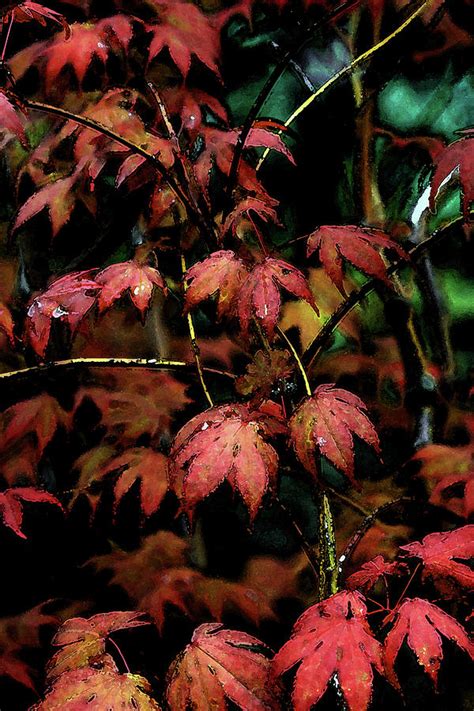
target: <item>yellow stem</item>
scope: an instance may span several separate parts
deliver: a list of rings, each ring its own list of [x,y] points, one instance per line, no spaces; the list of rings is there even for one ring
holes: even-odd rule
[[[200,357],[200,350],[197,342],[193,320],[191,313],[188,311],[187,318],[188,327],[191,345],[193,352],[198,375],[202,389],[210,407],[214,406],[213,400],[210,394],[204,379],[203,370]],[[186,292],[188,287],[185,276],[187,268],[184,254],[181,254],[181,266],[183,274],[184,293]]]
[[[366,51],[362,53],[328,80],[318,89],[314,92],[301,104],[296,109],[284,123],[284,128],[288,128],[313,102],[341,79],[352,72],[400,34],[431,4],[432,0],[425,0],[406,20],[391,33]],[[271,149],[266,148],[257,165],[257,171],[259,170],[266,159]],[[283,131],[279,130],[278,135],[282,135]]]
[[[302,362],[296,350],[291,342],[283,330],[279,327],[277,327],[276,330],[281,339],[285,342],[292,354],[296,362],[301,374],[302,378],[304,382],[306,393],[310,398],[312,394],[310,383],[306,372]]]

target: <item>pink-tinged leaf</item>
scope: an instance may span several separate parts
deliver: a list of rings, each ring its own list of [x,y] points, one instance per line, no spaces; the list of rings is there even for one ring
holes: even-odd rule
[[[210,20],[196,5],[178,0],[154,0],[157,14],[157,22],[146,26],[147,30],[151,33],[151,40],[149,50],[149,62],[156,57],[166,48],[169,52],[171,58],[185,79],[191,67],[191,62],[193,55],[215,74],[220,77],[218,63],[220,52],[220,39],[218,30],[213,26]]]
[[[313,396],[304,400],[294,413],[290,421],[290,433],[297,456],[306,469],[314,475],[318,477],[318,468],[315,456],[317,452],[323,455],[338,469],[342,472],[354,483],[354,434],[371,446],[380,454],[380,447],[377,433],[367,414],[367,409],[362,400],[352,393],[329,384],[322,384],[314,391]]]
[[[186,271],[188,286],[185,297],[186,310],[191,309],[214,294],[218,292],[217,313],[219,319],[225,314],[229,314],[232,310],[235,298],[249,274],[243,261],[231,250],[222,250],[212,254]]]
[[[370,703],[375,668],[379,674],[383,674],[381,645],[373,636],[367,621],[364,599],[359,593],[343,591],[307,609],[297,620],[290,639],[275,656],[273,665],[275,674],[280,675],[298,665],[293,690],[292,698],[294,711],[309,711],[322,697],[332,677],[337,674],[338,685],[343,695],[349,711],[365,711]]]
[[[236,309],[242,330],[247,333],[252,319],[256,318],[269,338],[273,337],[280,313],[281,305],[280,289],[282,288],[294,296],[307,302],[318,312],[311,290],[303,273],[290,264],[282,260],[270,257],[266,257],[262,262],[254,266],[239,292],[236,301]]]
[[[14,346],[15,342],[14,333],[14,325],[11,313],[7,306],[0,301],[0,330],[6,335],[12,346]]]
[[[17,53],[10,62],[14,75],[19,78],[34,64],[38,63],[44,70],[46,90],[50,92],[54,87],[61,73],[66,66],[71,67],[79,83],[82,84],[89,66],[94,59],[105,65],[110,55],[127,52],[133,33],[133,22],[132,18],[119,14],[114,16],[100,20],[94,23],[74,23],[70,26],[71,36],[66,40],[61,32],[52,39],[36,43]]]
[[[280,689],[271,674],[270,650],[259,640],[243,632],[224,629],[221,624],[203,624],[195,630],[191,642],[172,664],[168,673],[167,703],[171,711],[180,711],[189,707],[196,711],[227,708],[226,699],[244,711],[266,711],[278,709]]]
[[[376,557],[362,564],[359,570],[358,570],[348,577],[346,581],[346,587],[351,590],[359,589],[364,592],[368,592],[381,579],[388,575],[400,575],[408,570],[406,565],[397,561],[393,562],[386,561],[382,555],[377,555]]]
[[[326,272],[343,296],[347,296],[344,287],[343,259],[368,276],[378,279],[392,287],[392,283],[387,274],[387,264],[382,258],[380,251],[386,249],[392,250],[401,259],[408,259],[406,252],[384,232],[378,229],[349,225],[342,225],[338,226],[321,226],[309,235],[307,245],[307,257],[311,256],[314,252],[318,250],[320,261]]]
[[[177,434],[170,455],[170,484],[177,494],[184,509],[191,517],[197,504],[212,493],[226,479],[233,489],[239,491],[253,521],[258,511],[263,497],[269,486],[275,483],[278,465],[278,457],[274,448],[264,440],[264,436],[269,434],[284,433],[285,429],[280,413],[276,416],[235,403],[211,408],[191,419]]]
[[[464,135],[458,140],[446,147],[437,160],[435,171],[431,180],[430,203],[431,211],[435,210],[436,199],[442,184],[453,171],[457,171],[461,188],[461,202],[463,214],[466,220],[470,220],[470,208],[474,198],[474,133],[472,128],[462,132]]]
[[[2,133],[5,131],[16,136],[23,144],[28,143],[24,129],[23,120],[21,113],[21,106],[18,100],[3,89],[0,89],[0,130]]]
[[[157,269],[132,260],[112,265],[98,273],[95,280],[101,287],[98,299],[99,312],[108,308],[128,290],[132,301],[143,316],[149,307],[154,287],[156,286],[166,293],[167,289],[163,278]]]
[[[50,503],[62,509],[61,503],[52,495],[47,492],[41,490],[28,487],[17,487],[8,489],[0,493],[0,515],[4,525],[10,528],[15,534],[21,538],[26,539],[26,536],[21,529],[23,518],[23,502],[42,503]]]
[[[448,445],[434,444],[422,448],[416,452],[411,461],[421,462],[421,467],[416,476],[424,481],[429,494],[429,501],[434,505],[443,507],[459,516],[469,519],[474,511],[474,447],[472,443],[464,446],[454,447]]]
[[[37,21],[41,26],[46,26],[48,22],[52,22],[63,27],[66,39],[70,38],[70,27],[63,15],[43,5],[31,0],[26,0],[17,4],[10,12],[10,14],[15,22],[22,22]]]
[[[274,224],[281,225],[279,221],[278,216],[273,206],[257,198],[248,197],[238,203],[228,216],[222,228],[222,235],[224,235],[230,230],[235,237],[239,237],[239,229],[242,224],[251,223],[252,217],[251,212],[265,222],[273,222]]]
[[[474,659],[474,646],[470,641],[464,628],[451,616],[437,606],[424,599],[405,599],[396,613],[393,621],[393,625],[385,640],[384,647],[384,658],[387,677],[395,687],[401,688],[395,670],[395,664],[397,656],[405,640],[415,655],[419,663],[429,675],[436,687],[439,670],[443,656],[441,635],[456,644]]]
[[[26,322],[26,333],[31,344],[36,353],[42,358],[45,354],[50,334],[52,319],[54,318],[67,323],[73,335],[81,321],[87,314],[96,302],[97,295],[101,287],[91,279],[92,270],[70,273],[53,282],[46,291],[34,298],[29,307]]]
[[[433,533],[428,535],[420,542],[415,542],[402,546],[400,550],[406,555],[421,559],[423,566],[423,578],[431,578],[436,587],[444,597],[449,598],[458,596],[460,592],[472,591],[474,587],[474,572],[469,563],[470,559],[474,556],[474,525],[469,525],[444,533]]]

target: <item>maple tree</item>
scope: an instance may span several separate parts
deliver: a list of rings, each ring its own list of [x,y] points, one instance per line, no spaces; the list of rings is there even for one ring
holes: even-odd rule
[[[472,387],[469,383],[467,277],[472,276],[473,131],[468,99],[465,47],[472,47],[469,0],[340,0],[109,0],[11,0],[0,7],[0,123],[2,202],[0,215],[0,532],[7,578],[0,627],[0,706],[3,711],[78,709],[309,711],[314,708],[464,708],[470,699],[462,672],[474,655],[467,626],[472,622],[474,502]]]

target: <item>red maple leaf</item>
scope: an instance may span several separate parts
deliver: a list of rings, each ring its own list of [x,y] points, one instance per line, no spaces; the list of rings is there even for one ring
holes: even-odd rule
[[[274,672],[279,676],[298,664],[292,695],[294,711],[309,711],[322,697],[332,677],[337,674],[338,686],[350,711],[365,711],[371,700],[374,668],[383,675],[381,644],[373,637],[366,618],[367,610],[362,596],[356,592],[343,591],[305,610],[295,623],[290,640],[277,653],[274,660]]]
[[[24,2],[20,2],[12,9],[8,12],[3,21],[7,22],[11,19],[16,22],[22,22],[37,21],[41,26],[46,26],[48,21],[61,25],[64,29],[66,39],[69,39],[71,32],[70,27],[63,15],[43,5],[31,0],[25,0]]]
[[[29,307],[26,322],[26,332],[30,343],[37,354],[42,358],[45,354],[50,334],[53,318],[67,323],[73,335],[81,321],[87,314],[96,302],[97,295],[101,287],[91,279],[92,270],[71,273],[54,281],[45,292],[34,298]]]
[[[157,15],[157,22],[145,26],[152,35],[149,51],[149,62],[158,56],[163,49],[167,48],[172,60],[183,76],[187,77],[190,69],[193,55],[219,77],[218,61],[220,54],[220,39],[218,31],[206,16],[196,5],[178,0],[153,0]]]
[[[308,471],[318,477],[318,468],[315,456],[315,450],[325,456],[334,466],[345,474],[354,484],[354,434],[374,448],[378,454],[380,451],[378,435],[367,415],[366,407],[362,400],[352,393],[336,387],[332,384],[323,384],[316,388],[312,397],[307,397],[295,411],[290,421],[290,433],[297,456]]]
[[[75,467],[81,471],[80,479],[76,489],[73,501],[81,494],[86,494],[95,511],[99,496],[96,492],[89,494],[89,489],[95,490],[98,483],[110,475],[114,475],[114,508],[117,509],[119,503],[123,497],[137,481],[140,482],[140,500],[142,511],[147,518],[157,511],[168,489],[167,470],[167,458],[161,453],[145,447],[137,447],[128,449],[123,453],[117,455],[113,449],[103,446],[85,454],[77,461]]]
[[[227,122],[227,112],[219,100],[213,96],[196,87],[180,86],[174,87],[169,87],[164,89],[161,94],[165,106],[167,111],[170,116],[179,116],[181,120],[181,125],[193,135],[200,130],[204,123],[203,112],[203,107],[210,109],[225,125]]]
[[[101,287],[98,299],[99,312],[108,308],[128,290],[132,301],[143,317],[149,306],[154,286],[159,287],[165,294],[167,290],[165,282],[159,271],[153,267],[141,264],[133,260],[112,265],[97,273],[95,280]]]
[[[347,261],[368,276],[378,279],[392,287],[392,283],[387,275],[387,265],[379,253],[381,249],[389,249],[395,252],[401,260],[409,258],[404,250],[384,232],[378,229],[349,225],[342,225],[338,226],[321,226],[308,236],[307,253],[308,257],[316,251],[319,251],[319,259],[326,272],[343,296],[347,296],[344,287],[343,259]]]
[[[435,209],[436,199],[442,184],[453,172],[457,171],[459,176],[459,181],[461,188],[461,203],[464,216],[466,220],[470,220],[470,208],[474,198],[474,135],[473,128],[458,132],[464,134],[462,137],[451,144],[442,152],[437,161],[435,171],[431,180],[430,201],[430,207],[433,212]]]
[[[382,555],[377,555],[376,557],[362,564],[359,570],[350,575],[345,582],[348,589],[353,590],[358,589],[364,592],[368,592],[378,582],[380,578],[384,578],[388,575],[399,575],[407,570],[407,566],[397,561],[393,562],[386,561]]]
[[[436,687],[439,668],[443,658],[441,634],[448,639],[456,643],[474,659],[474,646],[470,641],[464,628],[451,616],[437,606],[424,599],[416,598],[404,600],[394,616],[393,625],[384,642],[384,659],[387,678],[395,687],[401,688],[395,672],[395,660],[405,639],[410,648],[414,653],[419,663],[429,675]]]
[[[23,502],[38,502],[54,504],[62,509],[61,503],[52,495],[45,491],[28,487],[17,487],[8,489],[0,493],[0,515],[4,525],[10,528],[15,534],[21,538],[26,539],[26,536],[21,529],[23,518]]]
[[[27,138],[24,130],[23,119],[20,112],[21,110],[21,106],[18,100],[8,92],[3,89],[0,89],[0,130],[2,133],[5,131],[17,137],[23,144],[27,144]]]
[[[256,515],[268,486],[275,481],[278,465],[278,456],[273,447],[265,441],[264,437],[272,434],[285,432],[280,409],[275,405],[271,414],[262,409],[253,410],[246,405],[234,403],[209,409],[191,419],[178,433],[174,441],[170,455],[170,485],[176,492],[185,510],[191,516],[197,504],[209,495],[226,479],[232,488],[240,493],[249,511],[252,521]]]
[[[240,583],[209,577],[189,567],[168,568],[151,578],[151,589],[137,601],[141,609],[152,617],[159,631],[162,632],[166,615],[170,606],[177,608],[185,615],[193,619],[199,620],[212,618],[221,621],[225,612],[238,613],[257,625],[264,619],[274,619],[275,615],[268,602],[268,598],[261,592]]]
[[[235,147],[240,133],[239,129],[222,130],[214,127],[205,126],[201,128],[200,135],[204,142],[204,148],[198,156],[195,167],[196,178],[203,187],[208,188],[211,172],[214,165],[225,175],[229,174]],[[246,148],[260,147],[269,148],[283,154],[293,165],[295,162],[291,153],[279,135],[264,128],[254,127],[249,133],[245,144]],[[255,171],[244,159],[240,165],[239,184],[245,189],[256,194],[261,197],[270,201],[264,189],[256,178]]]
[[[277,382],[281,382],[290,377],[295,369],[294,358],[286,351],[275,349],[269,351],[265,350],[259,350],[254,354],[253,359],[247,366],[246,374],[239,377],[236,381],[236,389],[239,394],[246,396],[252,396],[253,403],[263,400],[269,397],[273,388]]]
[[[172,664],[168,673],[167,701],[171,711],[180,711],[188,707],[198,711],[226,708],[226,698],[245,711],[263,711],[277,708],[280,690],[271,675],[271,664],[268,657],[271,651],[259,640],[243,632],[224,629],[221,624],[203,624],[194,631],[191,642]]]
[[[445,533],[433,533],[425,536],[421,542],[414,542],[403,546],[399,549],[407,556],[421,558],[423,565],[423,578],[430,577],[439,591],[447,598],[456,596],[460,590],[472,590],[474,586],[474,572],[468,562],[474,555],[474,525],[468,525]]]
[[[252,224],[251,212],[265,222],[273,222],[274,224],[281,225],[276,211],[273,206],[257,198],[247,197],[239,202],[229,214],[225,222],[222,226],[221,231],[223,236],[230,230],[235,237],[239,237],[239,229],[242,223]]]
[[[111,53],[127,52],[133,33],[133,25],[134,19],[125,15],[120,14],[97,21],[93,24],[89,23],[73,23],[70,27],[71,36],[66,40],[61,33],[55,35],[52,39],[36,43],[19,52],[9,61],[15,77],[19,78],[34,64],[38,62],[44,70],[45,88],[49,92],[57,86],[57,81],[61,73],[66,66],[71,67],[79,83],[82,84],[88,69],[93,59],[99,60],[105,65]]]
[[[232,251],[222,250],[211,255],[188,270],[186,276],[189,286],[186,293],[186,310],[219,291],[218,316],[228,313],[237,315],[243,331],[248,332],[252,317],[257,319],[269,337],[272,336],[279,317],[281,305],[280,288],[284,289],[293,295],[306,301],[316,309],[312,293],[302,272],[283,260],[271,257],[267,257],[249,269]]]
[[[7,306],[0,301],[0,329],[8,338],[11,344],[13,346],[15,342],[14,333],[14,325],[11,313]]]
[[[119,612],[115,611],[95,615],[87,619],[80,617],[67,619],[57,632],[52,641],[52,645],[61,648],[53,655],[48,664],[47,674],[49,683],[66,672],[76,669],[95,666],[101,663],[106,655],[106,643],[111,633],[120,630],[133,628],[149,624],[143,617],[143,612]]]
[[[114,666],[110,664],[108,668],[98,670],[91,668],[76,669],[62,674],[48,691],[43,701],[31,707],[31,711],[50,711],[54,709],[70,709],[70,711],[84,709],[93,704],[92,708],[111,711],[121,711],[125,709],[138,709],[142,711],[160,711],[160,705],[149,696],[151,688],[147,680],[140,675],[128,673],[124,674],[119,674]]]

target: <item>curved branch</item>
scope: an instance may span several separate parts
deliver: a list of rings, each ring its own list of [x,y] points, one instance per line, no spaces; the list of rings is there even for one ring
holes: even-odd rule
[[[230,205],[232,194],[237,184],[238,172],[241,158],[249,134],[263,106],[283,73],[291,64],[295,56],[299,54],[313,37],[314,33],[333,20],[337,19],[358,4],[358,0],[350,0],[340,4],[323,18],[307,27],[302,38],[296,46],[287,51],[274,68],[252,105],[246,117],[236,143],[228,178],[226,193]]]
[[[344,300],[323,326],[307,349],[303,356],[303,361],[308,369],[320,354],[327,341],[346,316],[366,297],[373,292],[379,282],[375,279],[371,279],[366,282],[357,290],[352,291],[346,300]],[[411,249],[408,253],[412,260],[416,260],[422,255],[439,240],[445,231],[454,225],[462,221],[463,217],[458,217],[441,226],[428,238]],[[404,261],[399,259],[392,264],[387,270],[387,274],[391,275],[408,264]]]
[[[174,360],[134,358],[122,358],[75,358],[59,361],[55,361],[4,373],[0,373],[0,381],[15,381],[41,374],[51,373],[59,370],[78,367],[119,368],[139,368],[151,370],[180,370],[191,373],[196,371],[195,363]],[[236,380],[237,376],[230,372],[210,367],[203,367],[204,371]]]

